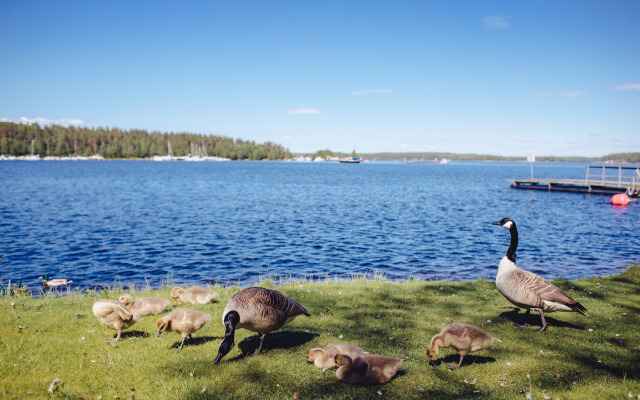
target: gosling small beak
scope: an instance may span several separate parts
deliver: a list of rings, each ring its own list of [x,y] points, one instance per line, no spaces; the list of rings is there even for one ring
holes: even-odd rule
[[[161,337],[160,336],[162,332],[160,331],[157,332],[157,337]]]

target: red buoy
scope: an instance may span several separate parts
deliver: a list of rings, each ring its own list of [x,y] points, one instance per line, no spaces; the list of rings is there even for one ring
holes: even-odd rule
[[[614,205],[621,206],[628,206],[629,204],[629,198],[627,194],[621,193],[612,196],[610,203]]]

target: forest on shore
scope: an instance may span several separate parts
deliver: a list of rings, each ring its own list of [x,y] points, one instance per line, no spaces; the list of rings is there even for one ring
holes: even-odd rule
[[[121,159],[148,158],[168,155],[169,142],[175,158],[190,155],[194,147],[205,148],[207,156],[215,156],[235,160],[283,160],[290,159],[295,155],[282,145],[272,142],[258,143],[251,141],[207,134],[148,132],[144,130],[125,130],[117,128],[94,128],[70,126],[27,124],[8,122],[0,122],[0,155],[15,156],[25,156],[33,153],[42,157],[89,156],[96,154],[108,159]],[[526,157],[508,157],[492,155],[442,152],[368,153],[358,153],[354,150],[351,154],[370,161],[400,161],[439,160],[446,159],[452,161],[526,161]],[[640,163],[640,152],[609,154],[601,157],[559,156],[536,156],[536,162],[595,162]],[[324,149],[311,154],[297,154],[324,158],[328,156],[344,157],[350,154]]]
[[[149,132],[142,130],[124,130],[116,128],[94,128],[54,125],[41,126],[37,124],[21,124],[9,122],[0,122],[0,155],[23,156],[33,153],[42,156],[90,156],[96,154],[109,159],[149,158],[155,156],[163,156],[168,154],[168,146],[170,142],[174,157],[190,155],[192,146],[204,146],[208,155],[226,158],[233,160],[283,160],[291,157],[289,150],[278,144],[267,142],[260,144],[250,141],[219,136],[187,133],[171,133]]]

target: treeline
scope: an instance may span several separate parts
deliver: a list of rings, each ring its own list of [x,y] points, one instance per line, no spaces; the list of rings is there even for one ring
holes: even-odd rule
[[[42,156],[88,156],[99,154],[106,158],[144,158],[167,155],[169,141],[175,157],[190,155],[192,145],[204,146],[208,155],[228,158],[234,160],[283,160],[291,157],[290,152],[281,145],[270,142],[257,144],[253,141],[247,141],[218,136],[183,133],[171,133],[149,132],[142,130],[124,130],[116,128],[92,128],[54,125],[40,126],[36,124],[20,124],[9,122],[0,122],[0,154],[15,156],[27,155],[33,153]]]
[[[503,161],[520,160],[523,158],[511,157],[506,157],[489,155],[467,154],[462,154],[443,152],[409,152],[405,153],[382,153],[360,154],[363,158],[374,161],[377,160],[403,161],[424,160],[439,160],[446,159],[454,161]]]
[[[358,153],[359,156],[367,160],[376,161],[416,161],[423,160],[427,161],[447,159],[453,161],[527,161],[526,156],[512,157],[465,153],[460,154],[456,153],[442,152],[407,152],[405,153]],[[566,156],[536,156],[536,162],[591,162],[598,161],[598,158],[592,157]],[[332,155],[345,156],[349,154],[344,153],[334,153],[327,150],[322,150],[323,154],[329,151]]]
[[[634,153],[616,153],[607,155],[599,158],[599,161],[606,161],[618,163],[640,163],[640,152],[636,152]]]

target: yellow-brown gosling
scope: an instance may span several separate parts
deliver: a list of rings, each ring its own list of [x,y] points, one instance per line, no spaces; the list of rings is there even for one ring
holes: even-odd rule
[[[454,322],[441,330],[441,332],[433,337],[427,351],[427,355],[431,363],[437,359],[439,348],[443,348],[452,347],[459,351],[460,357],[458,365],[448,365],[447,367],[453,371],[461,367],[464,357],[469,353],[478,351],[493,343],[494,339],[489,335],[479,328],[468,324],[458,322]]]
[[[114,300],[109,300],[103,299],[95,302],[92,309],[93,313],[106,328],[117,330],[117,335],[115,339],[111,339],[106,342],[116,342],[120,340],[121,334],[123,329],[127,329],[136,323],[140,318],[139,314],[130,311],[126,309],[118,302]]]
[[[496,286],[506,299],[518,307],[526,309],[527,321],[531,310],[537,310],[540,314],[542,327],[534,331],[538,332],[544,331],[548,325],[544,317],[544,311],[551,312],[559,311],[570,312],[577,312],[585,316],[586,308],[563,291],[552,284],[545,279],[531,272],[520,269],[516,266],[516,251],[518,243],[518,233],[515,222],[508,217],[492,224],[499,225],[509,230],[511,237],[510,244],[506,254],[500,262],[496,279]],[[529,325],[525,324],[513,324],[518,327],[524,327]]]
[[[348,383],[359,384],[383,384],[388,382],[396,373],[403,362],[403,359],[388,357],[372,354],[366,354],[353,358],[347,355],[341,354],[335,355],[335,363],[338,368],[336,371],[337,378]]]
[[[63,286],[68,286],[74,281],[63,278],[49,279],[49,277],[46,273],[39,278],[44,280],[42,282],[44,288],[46,289],[51,288],[55,288]]]
[[[174,287],[171,292],[171,299],[177,300],[194,304],[206,304],[215,300],[220,296],[217,292],[201,287],[196,286],[192,286],[186,290],[180,287]]]
[[[346,343],[331,343],[324,348],[310,348],[306,353],[306,358],[308,362],[313,362],[316,367],[320,368],[324,371],[335,367],[335,355],[340,354],[349,355],[352,359],[363,354],[364,352],[360,347]]]
[[[157,297],[141,297],[134,299],[128,294],[122,294],[119,299],[119,301],[127,310],[136,312],[141,316],[153,314],[158,314],[167,310],[167,309],[171,304],[170,300]]]
[[[157,320],[156,324],[157,332],[157,337],[159,337],[162,332],[179,332],[182,336],[182,341],[178,349],[182,349],[187,337],[191,338],[191,333],[192,333],[202,328],[205,324],[211,320],[211,315],[198,311],[198,310],[179,308],[174,310],[167,315]]]
[[[235,330],[243,328],[260,334],[260,344],[254,356],[260,354],[267,334],[280,328],[302,314],[310,316],[307,310],[294,300],[275,290],[257,287],[250,287],[234,294],[229,300],[223,312],[222,321],[226,329],[225,336],[220,345],[218,354],[214,362],[218,363],[222,357],[228,353],[234,345],[234,338]]]

